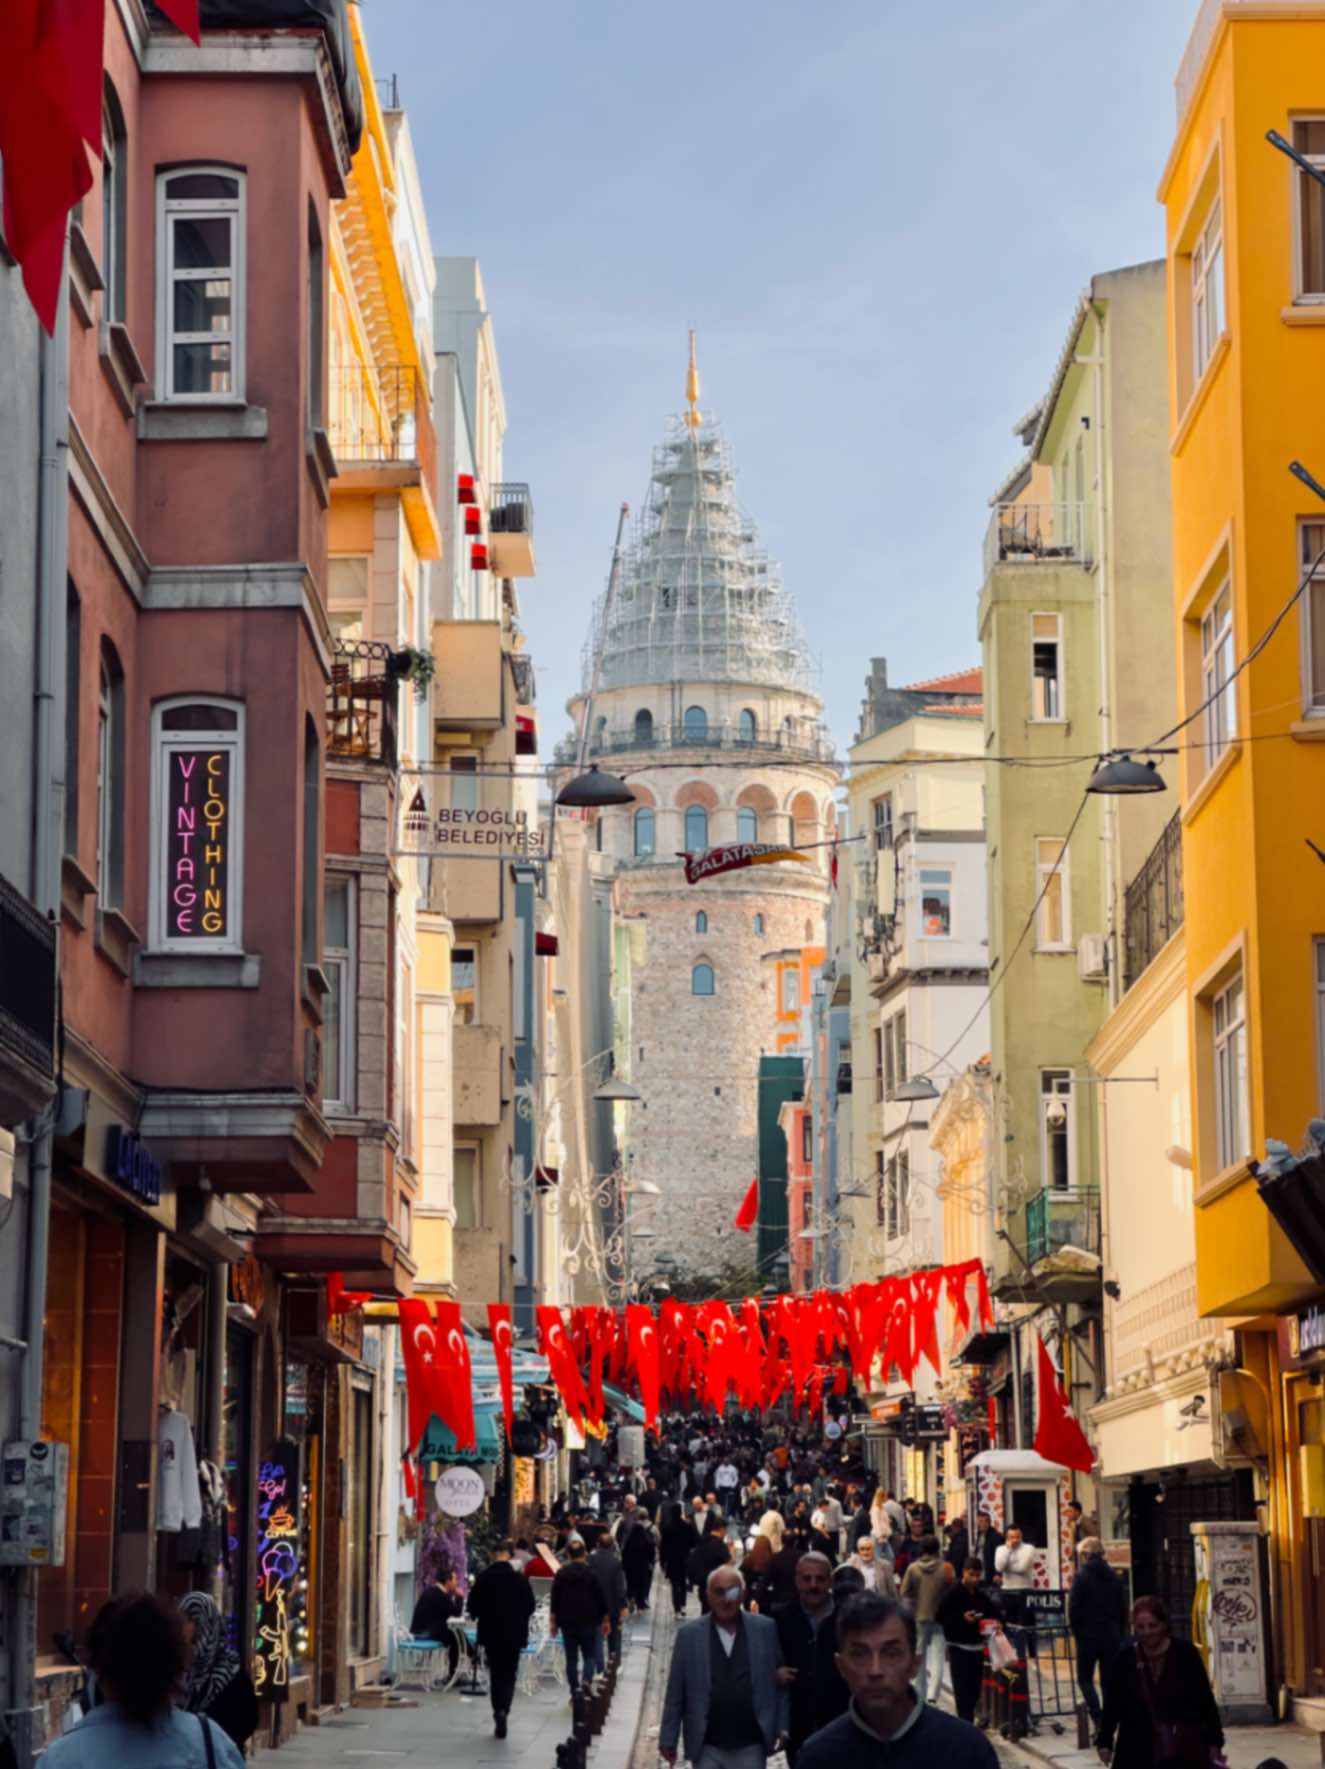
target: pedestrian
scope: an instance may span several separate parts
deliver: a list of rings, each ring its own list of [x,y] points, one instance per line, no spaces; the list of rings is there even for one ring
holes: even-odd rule
[[[1086,1537],[1079,1546],[1081,1565],[1073,1580],[1068,1597],[1068,1623],[1076,1645],[1078,1684],[1096,1730],[1101,1720],[1101,1702],[1095,1686],[1095,1669],[1099,1668],[1101,1685],[1107,1684],[1108,1672],[1120,1648],[1127,1628],[1127,1602],[1123,1583],[1107,1562],[1102,1541],[1097,1537]]]
[[[211,1595],[200,1591],[188,1593],[178,1602],[186,1639],[191,1650],[185,1701],[189,1712],[205,1714],[224,1730],[241,1752],[258,1726],[258,1705],[251,1678],[228,1640],[224,1618]]]
[[[669,1501],[663,1508],[660,1532],[660,1558],[664,1574],[671,1588],[674,1615],[678,1620],[684,1615],[687,1597],[689,1557],[698,1544],[698,1537],[693,1524],[686,1515],[679,1501]]]
[[[420,1594],[413,1611],[409,1632],[414,1640],[430,1639],[447,1646],[449,1662],[449,1677],[454,1680],[459,1661],[459,1643],[455,1632],[449,1625],[451,1618],[463,1616],[464,1604],[455,1570],[448,1570],[444,1577],[430,1582]],[[186,1597],[180,1607],[188,1602]]]
[[[930,1769],[937,1763],[945,1769],[997,1769],[998,1760],[988,1739],[972,1725],[920,1699],[911,1682],[920,1669],[915,1619],[905,1605],[865,1592],[847,1602],[836,1618],[837,1666],[850,1691],[849,1711],[810,1737],[800,1752],[797,1769],[881,1769]]]
[[[891,1562],[878,1552],[873,1536],[866,1535],[860,1538],[855,1551],[844,1564],[855,1569],[862,1574],[864,1588],[894,1600],[898,1594],[895,1576]]]
[[[1135,1645],[1119,1650],[1106,1677],[1098,1747],[1100,1761],[1117,1769],[1159,1769],[1160,1765],[1181,1765],[1185,1769],[1207,1769],[1223,1748],[1224,1735],[1201,1653],[1191,1643],[1173,1638],[1166,1609],[1157,1597],[1143,1595],[1132,1604],[1131,1622]]]
[[[938,1616],[938,1609],[948,1582],[948,1570],[940,1555],[937,1538],[931,1534],[923,1537],[919,1544],[919,1553],[906,1568],[899,1590],[901,1599],[912,1604],[916,1621],[920,1664],[918,1691],[921,1700],[938,1700],[942,1694],[944,1663],[944,1635]]]
[[[244,1756],[220,1724],[202,1713],[182,1710],[173,1702],[189,1675],[189,1650],[182,1614],[155,1594],[135,1593],[113,1598],[102,1606],[92,1624],[87,1643],[87,1667],[95,1675],[103,1704],[92,1708],[69,1732],[49,1745],[40,1759],[47,1769],[244,1769]]]
[[[946,1589],[939,1603],[938,1619],[946,1641],[955,1708],[959,1717],[969,1722],[974,1722],[983,1684],[986,1623],[1001,1620],[1001,1612],[995,1601],[982,1587],[982,1561],[971,1555],[964,1563],[960,1579]]]
[[[781,1548],[775,1551],[770,1565],[767,1583],[767,1599],[769,1607],[775,1609],[792,1601],[795,1596],[795,1569],[802,1555],[810,1550],[808,1531],[793,1524],[784,1529]]]
[[[771,1618],[742,1612],[743,1581],[737,1568],[721,1565],[710,1574],[706,1594],[709,1614],[683,1625],[676,1635],[663,1705],[659,1750],[665,1762],[675,1765],[680,1741],[693,1769],[762,1769],[768,1757],[781,1746],[787,1732],[789,1706],[786,1688],[779,1678],[781,1663],[777,1629]]]
[[[850,1501],[851,1512],[847,1530],[847,1546],[850,1553],[854,1554],[863,1538],[874,1536],[875,1532],[872,1509],[863,1490],[857,1490]]]
[[[734,1511],[736,1498],[740,1485],[740,1474],[729,1453],[724,1455],[714,1471],[712,1476],[714,1488],[719,1503],[728,1511]]]
[[[598,1582],[606,1603],[610,1626],[607,1637],[607,1647],[610,1660],[616,1661],[620,1659],[622,1621],[629,1607],[628,1583],[621,1556],[609,1532],[603,1532],[597,1545],[588,1555],[588,1564]]]
[[[918,1558],[922,1550],[921,1545],[926,1538],[927,1533],[921,1516],[913,1509],[907,1527],[907,1531],[895,1553],[895,1570],[898,1577],[902,1577],[913,1559]]]
[[[996,1575],[995,1558],[998,1549],[1004,1545],[1002,1534],[994,1527],[990,1513],[980,1509],[976,1519],[976,1538],[973,1551],[982,1561],[983,1579],[986,1584],[994,1584]]]
[[[588,1565],[584,1543],[572,1540],[568,1552],[568,1559],[554,1579],[550,1597],[550,1624],[553,1634],[560,1633],[564,1647],[568,1686],[573,1697],[579,1687],[581,1664],[587,1679],[603,1672],[603,1642],[610,1629],[608,1606],[598,1582]]]
[[[650,1474],[646,1479],[644,1489],[639,1498],[639,1505],[652,1522],[656,1521],[661,1506],[663,1495],[654,1476]]]
[[[1025,1659],[1035,1655],[1035,1634],[1029,1609],[1028,1594],[1034,1585],[1035,1548],[1024,1540],[1023,1532],[1018,1525],[1009,1525],[1004,1543],[994,1553],[995,1582],[1002,1586],[1004,1611],[1009,1623],[1013,1624],[1012,1633],[1020,1655]]]
[[[971,1554],[970,1541],[965,1519],[959,1515],[947,1528],[947,1544],[945,1557],[953,1569],[955,1577],[960,1578],[967,1560]]]
[[[721,1519],[710,1516],[707,1530],[690,1555],[687,1564],[687,1577],[689,1584],[695,1588],[699,1596],[702,1613],[707,1613],[707,1593],[709,1576],[720,1566],[729,1563],[731,1556],[725,1533],[725,1527]]]
[[[1079,1552],[1081,1544],[1088,1538],[1098,1537],[1100,1533],[1098,1519],[1094,1516],[1085,1512],[1083,1506],[1078,1499],[1068,1500],[1069,1528],[1073,1545]]]
[[[836,1563],[841,1551],[841,1543],[845,1520],[836,1485],[828,1485],[811,1522],[827,1537],[829,1557]]]
[[[824,1554],[812,1551],[801,1556],[795,1571],[795,1601],[773,1611],[784,1669],[780,1678],[790,1686],[790,1703],[787,1752],[789,1763],[795,1764],[799,1750],[814,1729],[816,1646],[821,1631],[827,1629],[831,1640],[833,1624],[832,1565]]]
[[[781,1514],[770,1508],[760,1517],[752,1546],[741,1562],[741,1571],[746,1583],[747,1600],[759,1603],[761,1609],[768,1607],[772,1563],[783,1542],[785,1527]]]
[[[471,1585],[466,1606],[469,1615],[476,1623],[477,1641],[487,1661],[495,1738],[507,1737],[507,1723],[515,1688],[520,1655],[528,1643],[529,1622],[535,1610],[535,1598],[528,1578],[518,1573],[512,1563],[513,1542],[503,1538],[494,1545],[489,1563]]]
[[[630,1602],[637,1611],[648,1612],[656,1554],[656,1549],[653,1532],[642,1511],[633,1511],[633,1521],[617,1538]]]

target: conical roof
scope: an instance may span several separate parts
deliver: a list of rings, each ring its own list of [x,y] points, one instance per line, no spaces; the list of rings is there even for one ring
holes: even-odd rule
[[[698,389],[692,364],[689,412],[669,422],[663,442],[654,450],[649,489],[622,557],[616,593],[599,597],[585,654],[585,688],[591,685],[595,652],[600,658],[599,689],[672,681],[747,683],[814,693],[812,662],[790,597],[782,585],[779,567],[760,547],[754,525],[737,504],[733,466],[719,424],[695,406]]]

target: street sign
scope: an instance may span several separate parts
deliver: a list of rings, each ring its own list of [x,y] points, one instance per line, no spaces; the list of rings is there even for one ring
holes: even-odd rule
[[[435,1495],[439,1508],[454,1517],[463,1517],[471,1514],[481,1506],[487,1496],[483,1480],[474,1468],[457,1465],[443,1470],[435,1485]]]

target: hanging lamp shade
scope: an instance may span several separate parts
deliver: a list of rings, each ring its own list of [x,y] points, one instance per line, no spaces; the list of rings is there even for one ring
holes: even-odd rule
[[[1159,774],[1156,761],[1139,762],[1127,755],[1117,755],[1104,759],[1091,776],[1085,791],[1093,794],[1127,796],[1166,791],[1166,784]]]
[[[614,775],[602,772],[595,763],[584,773],[568,781],[556,795],[556,804],[569,808],[602,809],[633,803],[635,795],[625,781]]]
[[[892,1089],[890,1097],[896,1101],[918,1103],[940,1099],[940,1091],[928,1076],[921,1075],[900,1083]]]

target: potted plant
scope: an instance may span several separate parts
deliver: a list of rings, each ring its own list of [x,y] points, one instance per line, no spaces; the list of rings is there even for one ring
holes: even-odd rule
[[[413,683],[416,700],[422,702],[427,698],[428,690],[436,672],[436,662],[431,652],[408,646],[391,654],[391,671],[396,680],[407,679]]]

